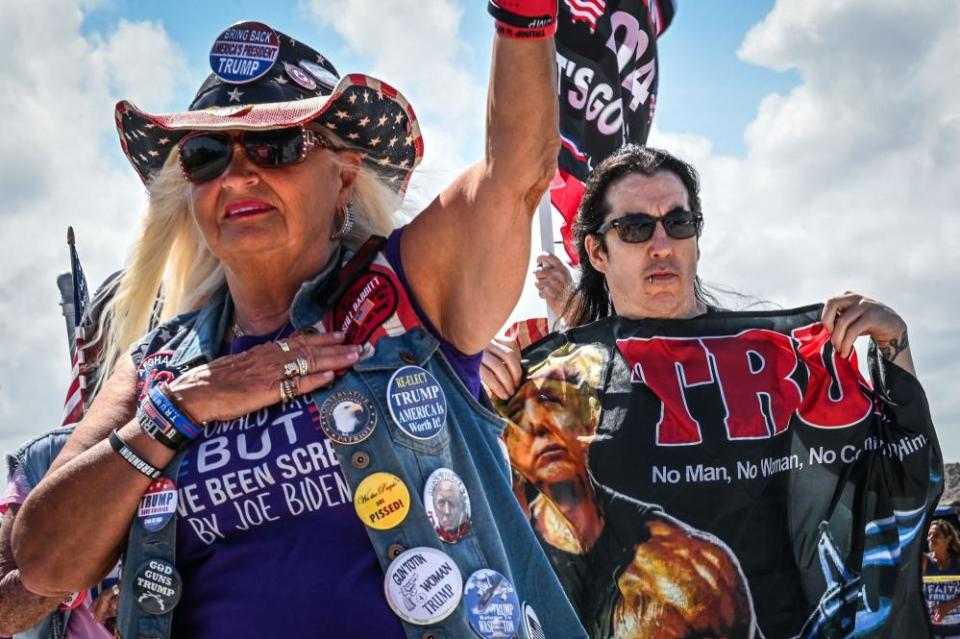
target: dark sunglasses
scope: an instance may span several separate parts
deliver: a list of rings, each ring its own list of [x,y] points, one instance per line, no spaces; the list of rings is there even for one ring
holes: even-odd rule
[[[179,161],[184,178],[197,185],[221,176],[232,161],[234,146],[239,143],[249,160],[260,168],[280,168],[303,162],[310,150],[316,147],[334,148],[325,138],[304,127],[293,127],[258,131],[222,132],[198,132],[187,135],[179,144]]]
[[[702,228],[703,218],[701,212],[694,212],[676,208],[661,217],[651,216],[645,213],[630,213],[602,224],[594,234],[603,235],[611,229],[616,229],[619,239],[628,243],[640,243],[648,241],[653,237],[657,223],[661,223],[667,235],[674,239],[687,239],[699,234]]]

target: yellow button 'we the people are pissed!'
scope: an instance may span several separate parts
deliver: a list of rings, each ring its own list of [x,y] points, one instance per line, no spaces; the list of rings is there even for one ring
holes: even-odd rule
[[[365,525],[378,530],[388,530],[400,524],[405,518],[409,512],[411,503],[409,490],[400,478],[392,474],[384,472],[378,472],[365,477],[358,486],[354,494],[354,505],[358,515]]]

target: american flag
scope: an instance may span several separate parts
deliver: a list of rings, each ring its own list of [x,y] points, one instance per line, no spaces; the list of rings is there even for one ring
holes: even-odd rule
[[[87,394],[85,372],[83,331],[81,325],[81,320],[89,300],[88,287],[75,246],[73,230],[71,226],[68,230],[68,241],[70,252],[72,279],[73,283],[74,333],[74,343],[72,351],[72,372],[64,407],[62,422],[64,426],[78,422],[83,416]]]
[[[605,0],[565,0],[574,21],[582,21],[587,23],[590,27],[591,32],[595,32],[597,27],[597,21],[604,13],[606,9],[606,4]]]

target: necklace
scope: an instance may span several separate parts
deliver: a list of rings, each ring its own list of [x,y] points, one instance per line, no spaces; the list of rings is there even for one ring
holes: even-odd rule
[[[238,338],[246,335],[245,331],[241,328],[235,314],[231,328],[231,329],[235,337]],[[286,330],[290,323],[289,318],[273,335],[268,338],[268,341],[274,341]]]

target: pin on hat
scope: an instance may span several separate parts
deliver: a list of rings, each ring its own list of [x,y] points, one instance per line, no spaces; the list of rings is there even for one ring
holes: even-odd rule
[[[293,127],[313,123],[336,138],[343,146],[363,153],[364,162],[398,192],[404,191],[412,173],[423,157],[423,140],[414,110],[400,92],[381,80],[359,73],[340,75],[330,61],[312,48],[260,22],[246,21],[231,25],[215,38],[209,56],[212,73],[207,77],[186,111],[166,114],[151,114],[126,101],[118,102],[115,111],[115,122],[123,151],[144,183],[150,185],[182,137],[193,131],[260,130]]]
[[[429,547],[415,547],[400,554],[387,568],[384,585],[387,602],[397,616],[411,624],[426,625],[437,623],[452,614],[459,604],[463,594],[463,583],[460,571],[454,560],[442,551]]]
[[[299,60],[298,65],[309,73],[322,86],[332,89],[338,83],[338,78],[332,74],[324,67],[316,63],[309,60]]]
[[[464,591],[464,601],[467,608],[468,620],[472,629],[483,639],[510,639],[518,632],[521,618],[521,606],[513,585],[504,575],[491,569],[480,569],[468,577]]]
[[[391,376],[387,388],[387,403],[392,419],[402,431],[411,437],[422,440],[429,439],[439,434],[445,426],[447,413],[447,401],[442,387],[430,372],[418,366],[403,366]]]
[[[471,524],[471,512],[470,499],[465,485],[459,476],[450,468],[439,468],[430,475],[425,483],[423,501],[428,517],[440,539],[447,543],[456,543],[469,532]]]
[[[317,82],[313,77],[301,68],[288,62],[283,62],[284,68],[287,74],[292,80],[305,89],[312,91],[317,89]]]
[[[354,504],[356,512],[365,525],[376,530],[386,530],[394,528],[402,522],[409,513],[411,504],[409,490],[403,481],[395,475],[384,472],[376,472],[364,478],[358,485],[354,493]]]
[[[277,59],[280,48],[280,37],[271,27],[258,22],[249,21],[236,24],[223,31],[214,42],[210,52],[210,65],[214,73],[224,82],[232,84],[243,84],[257,80],[270,71]]]
[[[349,390],[335,393],[326,399],[321,406],[319,413],[319,421],[322,431],[332,440],[341,444],[354,444],[365,440],[372,434],[376,426],[377,417],[375,408],[371,400],[358,391]]]

